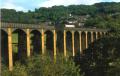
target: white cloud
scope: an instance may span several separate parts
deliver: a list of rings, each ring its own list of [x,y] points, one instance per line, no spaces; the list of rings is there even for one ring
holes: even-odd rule
[[[88,4],[89,5],[99,2],[103,1],[101,0],[48,0],[44,2],[39,4],[38,6],[43,7],[50,7],[56,5],[66,5],[64,6],[75,4]]]
[[[120,2],[120,0],[111,0],[114,2]]]
[[[79,0],[80,5],[81,4],[85,4],[90,5],[95,3],[102,2],[102,0]]]
[[[120,2],[120,0],[0,0],[0,8],[14,9],[18,11],[27,11],[29,8],[29,10],[33,10],[34,8],[45,7],[50,7],[56,5],[66,5],[64,6],[71,5],[85,4],[89,5],[100,2],[112,2],[110,1],[116,2]]]
[[[20,6],[15,5],[13,2],[13,0],[7,0],[2,4],[1,8],[14,9],[18,11],[28,11],[26,9]]]
[[[8,3],[4,4],[1,8],[14,9],[18,10],[16,11],[22,11],[20,10],[26,11],[26,9],[24,9],[24,8],[19,6],[15,6],[14,4],[13,4]]]

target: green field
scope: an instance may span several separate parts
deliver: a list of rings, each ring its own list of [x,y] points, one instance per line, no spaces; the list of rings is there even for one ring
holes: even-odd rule
[[[17,33],[13,33],[12,36],[13,49],[13,52],[16,53],[18,52],[18,34]]]

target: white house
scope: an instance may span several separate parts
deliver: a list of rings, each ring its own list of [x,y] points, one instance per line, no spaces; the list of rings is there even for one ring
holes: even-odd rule
[[[75,25],[74,25],[70,24],[72,25],[68,24],[65,24],[65,27],[75,27]]]

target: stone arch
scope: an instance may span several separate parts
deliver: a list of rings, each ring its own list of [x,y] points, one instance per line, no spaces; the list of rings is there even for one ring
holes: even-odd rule
[[[12,34],[12,40],[13,54],[13,59],[14,63],[17,61],[19,61],[24,64],[25,62],[26,57],[27,59],[27,37],[26,32],[21,29],[17,29],[13,31]]]
[[[80,37],[78,36],[80,36],[78,31],[75,31],[74,34],[74,44],[75,50],[75,54],[79,54],[80,56]]]
[[[30,33],[33,31],[36,31],[41,33],[41,29],[29,29]]]
[[[1,28],[1,31],[3,31],[8,34],[8,29],[4,28]]]
[[[40,47],[42,47],[41,43],[42,45],[41,39],[41,35],[40,31],[36,30],[32,30],[30,33],[31,46],[30,50],[31,52],[30,56],[31,55],[39,54],[37,55],[42,54],[42,48]]]
[[[13,27],[12,32],[15,32],[16,30],[20,30],[24,32],[26,35],[26,29],[14,28]]]
[[[62,31],[57,31],[57,52],[62,53],[64,53],[64,43],[63,45],[64,42],[64,38],[63,40],[64,36],[64,35]]]
[[[48,32],[51,32],[53,35],[53,30],[45,29],[44,30],[45,35],[47,31]]]
[[[86,35],[85,31],[82,31],[81,36],[81,42],[82,40],[81,44],[82,50],[83,52],[86,48]]]
[[[9,62],[8,57],[8,36],[7,32],[2,29],[1,30],[1,62],[6,65],[8,66],[8,60]]]
[[[66,34],[66,46],[67,52],[72,53],[72,33],[69,31],[67,31]]]
[[[44,36],[45,40],[45,43],[46,51],[48,55],[53,56],[54,53],[53,48],[54,43],[53,42],[53,32],[49,30],[46,30],[45,33],[45,38]]]

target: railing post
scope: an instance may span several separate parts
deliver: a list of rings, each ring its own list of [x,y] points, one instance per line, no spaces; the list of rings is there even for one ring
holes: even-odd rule
[[[12,51],[12,33],[11,28],[8,28],[8,49],[9,61],[9,69],[11,72],[13,68],[13,64]]]

